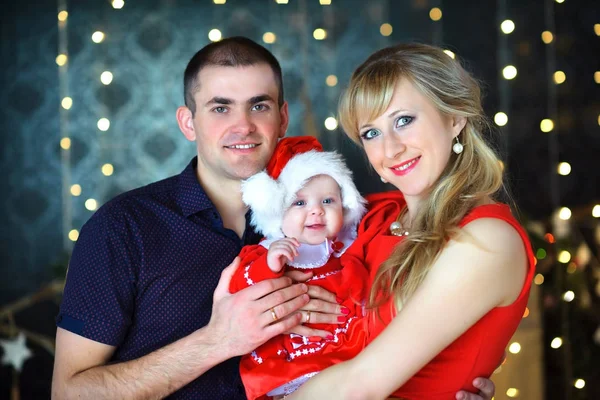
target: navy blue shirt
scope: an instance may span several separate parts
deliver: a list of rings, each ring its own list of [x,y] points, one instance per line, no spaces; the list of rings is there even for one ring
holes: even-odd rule
[[[239,253],[243,245],[257,243],[260,238],[250,227],[248,214],[246,232],[241,241],[234,231],[225,228],[218,212],[198,181],[196,174],[197,159],[195,157],[181,174],[120,195],[100,208],[83,227],[70,261],[63,298],[57,321],[58,326],[89,339],[117,347],[111,362],[122,362],[138,358],[190,334],[209,323],[212,309],[212,297],[222,271]],[[244,391],[239,374],[239,358],[233,358],[215,367],[169,397],[175,399],[245,399]]]

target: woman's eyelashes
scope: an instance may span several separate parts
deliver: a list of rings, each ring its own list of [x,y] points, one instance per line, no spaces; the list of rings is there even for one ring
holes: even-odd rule
[[[410,124],[414,121],[414,116],[404,115],[400,116],[394,120],[394,129],[402,128]],[[361,133],[360,137],[364,140],[370,140],[382,134],[378,129],[371,128]]]

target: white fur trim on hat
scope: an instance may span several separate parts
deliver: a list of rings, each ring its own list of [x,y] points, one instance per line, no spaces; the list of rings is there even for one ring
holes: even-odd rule
[[[256,174],[242,182],[242,201],[252,209],[251,224],[267,238],[280,238],[284,237],[281,227],[283,216],[286,210],[292,203],[297,193],[310,178],[319,175],[327,175],[333,178],[341,188],[342,205],[344,210],[344,228],[355,229],[365,212],[365,200],[358,191],[352,180],[352,174],[340,155],[335,152],[321,152],[313,150],[295,155],[283,168],[277,180],[272,179],[265,171]]]

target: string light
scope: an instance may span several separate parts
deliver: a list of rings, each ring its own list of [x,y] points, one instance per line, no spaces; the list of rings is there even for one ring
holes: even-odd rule
[[[276,0],[276,3],[279,4],[288,4],[288,0]]]
[[[519,393],[518,389],[514,388],[509,388],[506,393],[507,396],[511,398],[515,398],[518,397]]]
[[[74,229],[70,231],[68,235],[69,239],[74,242],[77,241],[79,234],[78,230]]]
[[[338,78],[334,75],[328,75],[326,79],[326,84],[331,87],[332,87],[336,86],[338,82]]]
[[[63,138],[62,138],[60,142],[60,147],[65,150],[66,150],[70,149],[71,145],[71,139],[67,137]]]
[[[566,74],[562,71],[556,71],[553,76],[554,82],[557,84],[561,84],[565,82],[566,80]]]
[[[520,343],[516,342],[513,342],[509,347],[509,352],[513,354],[517,354],[521,351],[521,347]]]
[[[338,124],[337,120],[333,117],[329,117],[325,120],[324,124],[326,128],[327,129],[331,131],[335,130],[338,126]]]
[[[555,0],[557,4],[558,3],[561,4],[562,3],[566,0]]]
[[[63,54],[59,54],[56,58],[56,61],[57,65],[62,66],[64,66],[68,60],[67,55]]]
[[[66,110],[69,110],[72,106],[73,103],[72,98],[68,97],[64,97],[61,102],[61,106]]]
[[[97,209],[97,201],[94,199],[90,198],[89,200],[88,198],[84,204],[86,209],[90,210],[88,211],[93,211]]]
[[[570,174],[571,170],[571,165],[567,162],[561,162],[558,166],[558,173],[563,176],[566,176]]]
[[[541,274],[537,274],[534,279],[534,283],[539,286],[543,284],[545,279],[544,280],[544,276]]]
[[[517,75],[517,68],[511,65],[507,65],[503,70],[503,77],[508,80],[510,80],[514,79]]]
[[[600,71],[596,71],[594,74],[594,79],[597,84],[600,84]]]
[[[557,349],[561,347],[563,343],[563,340],[559,337],[555,337],[552,341],[550,346],[554,349]]]
[[[568,220],[570,219],[572,214],[571,210],[567,207],[562,207],[559,211],[559,215],[558,215],[561,220]]]
[[[431,9],[429,15],[432,21],[439,21],[442,17],[442,13],[441,9],[436,7]]]
[[[544,239],[549,243],[555,243],[555,237],[551,233],[547,233],[544,235]]]
[[[66,21],[68,17],[68,12],[66,11],[62,11],[58,13],[58,20],[62,22]]]
[[[323,40],[327,37],[327,33],[324,29],[320,28],[318,28],[314,30],[313,35],[314,39],[319,40]]]
[[[446,54],[453,59],[455,59],[456,56],[454,52],[450,51],[452,50],[445,49],[444,52]]]
[[[563,300],[566,302],[571,302],[574,300],[575,296],[574,292],[572,291],[568,291],[563,294]]]
[[[213,29],[209,31],[208,36],[209,40],[213,41],[211,42],[216,42],[221,40],[222,36],[221,31],[217,29]]]
[[[226,4],[226,0],[213,0],[213,2],[214,4],[219,5]]]
[[[600,204],[598,204],[594,206],[592,210],[592,216],[595,218],[600,218]]]
[[[505,126],[508,122],[508,117],[506,113],[503,112],[499,112],[495,114],[494,118],[494,122],[499,126]]]
[[[546,250],[542,248],[539,248],[536,252],[536,258],[540,260],[542,260],[546,258],[547,254]]]
[[[105,85],[109,85],[112,82],[113,78],[113,74],[109,71],[105,71],[101,74],[100,78],[101,82]]]
[[[392,25],[388,23],[385,23],[380,26],[380,32],[382,36],[386,36],[386,37],[391,35],[393,31],[393,29]]]
[[[319,0],[321,6],[322,5],[331,5],[331,0]]]
[[[70,191],[73,196],[77,197],[81,195],[82,191],[82,189],[80,185],[79,184],[75,184],[71,186]]]
[[[97,125],[98,129],[102,131],[106,131],[109,129],[110,125],[110,121],[106,118],[102,118],[98,120]]]
[[[585,381],[582,379],[577,379],[574,384],[575,388],[580,389],[584,388],[585,386]]]
[[[529,316],[530,312],[529,308],[527,306],[525,310],[522,318],[527,318]]]
[[[111,176],[114,172],[114,168],[112,164],[107,163],[103,165],[101,169],[103,175],[107,176]]]
[[[276,36],[274,33],[270,32],[267,32],[263,34],[263,38],[262,38],[265,43],[270,44],[274,43],[276,40]]]
[[[512,33],[514,31],[515,27],[515,25],[513,21],[511,20],[506,20],[501,23],[500,27],[503,33],[508,34]]]
[[[123,0],[113,0],[112,3],[113,8],[116,9],[122,9],[124,7],[125,3]]]
[[[568,263],[571,259],[571,255],[569,251],[564,250],[560,252],[558,256],[558,261],[564,264]]]
[[[572,274],[576,272],[577,270],[577,266],[574,262],[570,262],[566,270],[568,274]]]
[[[544,31],[541,36],[542,37],[542,41],[546,44],[550,44],[553,40],[553,34],[549,31]]]
[[[594,31],[597,36],[600,36],[600,24],[595,24],[594,27]]]
[[[540,128],[542,132],[546,133],[551,132],[554,128],[554,122],[550,119],[543,119],[540,123]]]
[[[100,31],[97,31],[92,34],[91,38],[94,43],[100,43],[104,40],[105,36],[105,34],[104,33]]]

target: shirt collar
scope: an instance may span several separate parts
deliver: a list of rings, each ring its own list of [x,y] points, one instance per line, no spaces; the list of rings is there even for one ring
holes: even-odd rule
[[[196,173],[197,162],[197,157],[194,157],[179,176],[178,185],[178,191],[176,201],[182,211],[184,216],[188,217],[201,211],[208,209],[215,209],[214,205],[206,193],[204,189],[198,180]]]

